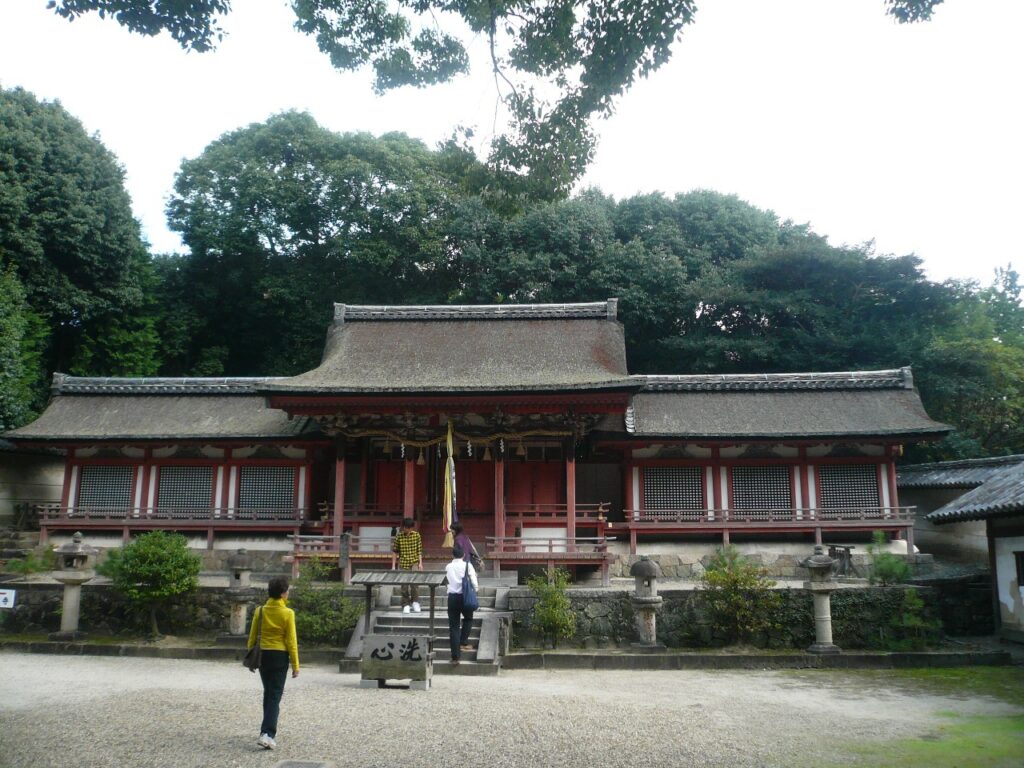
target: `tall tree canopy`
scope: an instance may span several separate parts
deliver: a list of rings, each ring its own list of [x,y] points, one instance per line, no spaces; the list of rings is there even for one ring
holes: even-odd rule
[[[419,87],[445,82],[469,70],[468,41],[480,37],[487,40],[496,89],[510,116],[510,130],[494,139],[489,160],[503,187],[539,200],[562,196],[583,173],[592,158],[595,144],[591,118],[610,115],[616,99],[639,77],[647,76],[669,60],[673,43],[696,12],[697,0],[486,0],[401,0],[352,3],[344,0],[292,0],[297,29],[312,36],[334,66],[345,71],[372,67],[378,92],[408,85]],[[48,6],[69,20],[91,12],[110,17],[130,30],[150,35],[166,30],[186,49],[208,51],[223,34],[218,20],[230,11],[230,0],[49,0]],[[901,22],[925,21],[943,0],[884,0],[885,11]]]
[[[171,227],[180,232],[192,255],[186,259],[161,260],[158,266],[167,290],[183,292],[160,303],[177,308],[162,324],[163,334],[179,341],[169,351],[171,370],[210,373],[297,373],[317,361],[323,333],[333,301],[376,303],[444,301],[447,296],[445,223],[460,180],[446,177],[439,154],[403,135],[335,134],[320,127],[308,114],[284,113],[219,138],[197,158],[183,163],[168,210]]]
[[[30,309],[44,320],[47,329],[44,360],[45,369],[145,373],[155,369],[155,338],[140,334],[134,312],[141,307],[148,257],[132,213],[122,170],[113,155],[58,103],[41,102],[30,93],[18,88],[0,91],[0,256],[15,269]],[[145,359],[141,370],[117,367],[117,346],[128,345]]]

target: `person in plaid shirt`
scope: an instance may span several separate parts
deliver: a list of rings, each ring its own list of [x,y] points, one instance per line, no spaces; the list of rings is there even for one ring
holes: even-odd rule
[[[398,554],[398,567],[403,570],[422,570],[423,566],[422,557],[422,541],[420,533],[414,529],[415,523],[414,518],[405,518],[402,523],[402,528],[395,537],[393,551]],[[402,585],[401,590],[403,613],[420,612],[421,608],[418,598],[418,585]]]

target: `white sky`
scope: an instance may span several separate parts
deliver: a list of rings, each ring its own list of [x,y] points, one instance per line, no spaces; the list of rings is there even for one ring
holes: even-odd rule
[[[601,144],[585,182],[617,197],[660,190],[668,194],[704,187],[732,194],[813,228],[838,244],[875,240],[878,253],[918,254],[932,279],[974,278],[988,285],[998,265],[1024,266],[1019,224],[1024,208],[1024,44],[1024,3],[1020,0],[946,0],[931,23],[904,26],[884,14],[883,0],[700,0],[698,17],[676,44],[671,62],[620,100],[616,115],[599,125]],[[453,84],[425,90],[403,89],[381,98],[371,94],[369,74],[338,74],[309,38],[291,30],[293,15],[284,0],[239,0],[224,24],[230,34],[213,54],[184,53],[171,39],[134,36],[112,22],[89,17],[69,24],[45,9],[46,0],[1,0],[0,5],[0,86],[22,86],[44,99],[57,99],[116,154],[125,167],[134,210],[155,253],[183,249],[176,235],[167,230],[163,209],[181,159],[194,157],[223,133],[291,108],[310,111],[321,124],[335,131],[405,132],[434,146],[457,124],[475,125],[482,141],[494,131],[494,86],[484,66]]]

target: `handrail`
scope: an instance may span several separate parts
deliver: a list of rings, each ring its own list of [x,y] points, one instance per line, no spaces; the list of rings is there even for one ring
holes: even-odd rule
[[[35,504],[40,522],[69,521],[104,521],[128,523],[149,520],[191,520],[218,523],[261,521],[274,521],[301,522],[306,519],[307,509],[297,507],[257,507],[249,508],[227,507],[128,507],[120,505],[78,505],[69,507],[58,504]]]
[[[915,506],[880,506],[876,507],[840,507],[733,509],[680,509],[658,510],[624,510],[625,523],[678,523],[709,524],[718,525],[724,523],[782,523],[882,521],[904,522],[914,520]]]
[[[607,553],[608,538],[602,537],[501,537],[487,536],[485,542],[489,556],[508,554],[533,554],[564,555],[570,557],[574,554],[587,553]]]

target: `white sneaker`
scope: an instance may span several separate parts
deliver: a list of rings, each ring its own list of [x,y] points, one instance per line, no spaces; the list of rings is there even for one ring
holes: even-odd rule
[[[421,612],[421,608],[420,603],[416,602],[413,602],[412,607],[413,612],[417,613]]]
[[[276,740],[264,733],[259,736],[257,741],[257,745],[267,750],[272,750],[276,748]]]
[[[402,613],[404,614],[408,614],[411,612],[411,608],[409,605],[405,605],[402,609]]]

